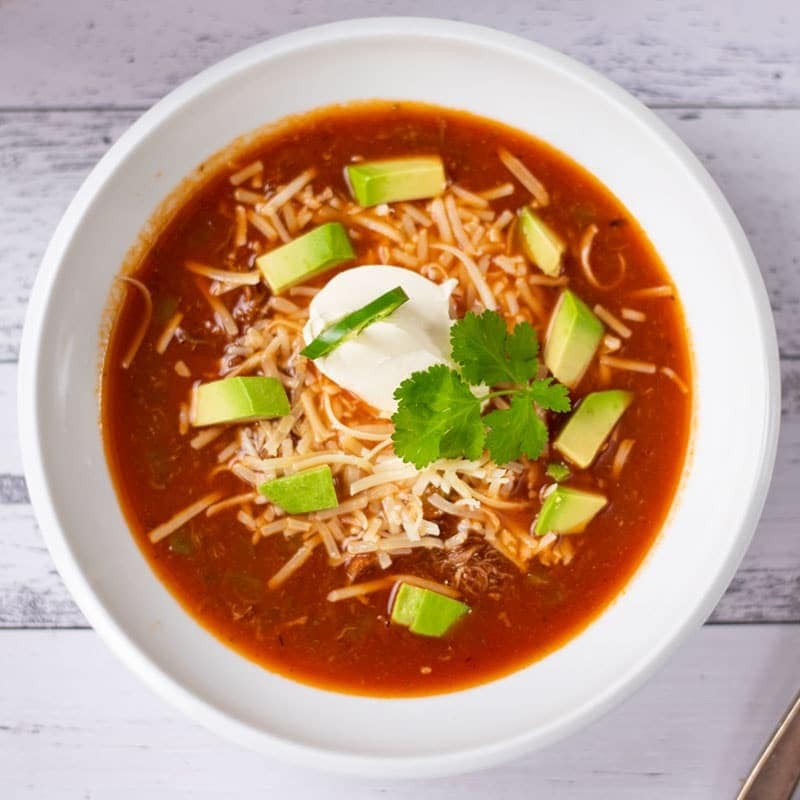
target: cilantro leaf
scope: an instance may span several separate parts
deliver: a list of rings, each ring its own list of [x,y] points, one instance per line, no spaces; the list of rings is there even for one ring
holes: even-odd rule
[[[504,319],[496,311],[486,311],[481,314],[469,313],[451,327],[452,358],[460,367],[460,372],[445,365],[437,365],[413,374],[398,387],[394,394],[399,406],[392,419],[395,426],[393,440],[397,456],[421,468],[442,457],[478,458],[486,447],[492,460],[499,465],[514,460],[524,454],[533,459],[539,458],[548,440],[548,429],[538,412],[544,410],[567,412],[571,407],[568,389],[551,378],[537,379],[539,346],[535,330],[528,322],[519,322],[510,333]],[[482,417],[482,400],[474,395],[470,386],[482,385],[499,387],[488,397],[506,396],[510,408],[495,410]]]
[[[484,448],[485,432],[481,416],[481,402],[472,393],[469,387],[455,371],[442,364],[412,374],[395,391],[394,396],[399,406],[392,418],[395,428],[392,438],[396,453],[405,461],[413,463],[417,468],[422,468],[441,457],[465,457],[472,459],[479,458]]]
[[[553,382],[553,378],[549,377],[544,379],[534,381],[526,392],[531,399],[540,407],[546,409],[564,413],[570,411],[571,404],[567,387],[562,384]]]
[[[500,464],[515,460],[523,454],[534,460],[540,457],[547,441],[548,432],[544,423],[537,413],[534,404],[526,394],[519,394],[514,396],[508,409],[493,411],[484,417],[483,421],[489,429],[486,438],[486,444],[492,459],[495,463]]]
[[[536,376],[538,369],[538,359],[539,345],[534,328],[530,323],[524,321],[518,323],[514,328],[511,334],[507,336],[506,350],[510,364],[509,368],[514,382],[524,384]]]
[[[505,321],[495,312],[488,311],[479,316],[472,311],[452,325],[450,333],[453,359],[460,364],[464,379],[475,385],[482,383],[490,386],[510,379],[504,352],[507,331]]]
[[[480,315],[470,312],[451,327],[452,358],[461,366],[461,373],[465,380],[472,384],[485,384],[489,386],[507,382],[516,383],[526,383],[536,374],[538,367],[538,344],[533,326],[526,322],[518,323],[511,334],[508,333],[505,321],[496,311],[486,311]]]

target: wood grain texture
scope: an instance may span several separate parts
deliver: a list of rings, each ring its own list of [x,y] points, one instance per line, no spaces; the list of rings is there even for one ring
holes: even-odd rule
[[[732,798],[763,742],[796,690],[796,666],[800,659],[800,626],[722,626],[700,630],[651,682],[620,707],[572,738],[498,769],[455,778],[418,782],[344,779],[293,769],[233,746],[189,722],[144,689],[89,631],[53,632],[7,631],[2,634],[4,649],[0,695],[0,795],[16,800],[83,798],[138,800],[143,797],[200,798],[277,797],[415,800],[476,800],[489,797],[501,800],[542,797],[552,800],[612,798],[616,800],[690,800]]]
[[[800,136],[800,110],[706,110],[676,109],[659,112],[663,118],[697,153],[727,195],[753,244],[769,291],[783,355],[800,358],[800,225],[800,161],[795,153]],[[0,263],[4,267],[0,272],[0,361],[16,359],[26,303],[38,265],[55,225],[86,174],[112,143],[137,116],[136,112],[96,111],[64,113],[52,112],[0,113]]]
[[[800,549],[797,545],[797,521],[800,517],[800,494],[797,483],[800,460],[800,361],[786,360],[783,364],[783,423],[773,483],[755,538],[734,579],[711,617],[714,623],[773,622],[800,622]],[[0,461],[0,628],[34,628],[85,627],[86,622],[59,578],[39,533],[21,476],[2,472],[8,465],[14,468],[20,463],[15,442],[12,452],[6,453]],[[16,379],[16,364],[0,364],[0,386],[13,385]],[[0,405],[0,418],[13,419],[13,408]]]
[[[482,0],[346,0],[328,4],[312,0],[234,0],[224,3],[208,0],[177,4],[154,0],[56,3],[46,0],[4,0],[0,32],[0,106],[76,107],[148,105],[185,79],[227,55],[272,36],[318,23],[361,16],[410,15],[443,17],[488,25],[552,46],[601,71],[649,104],[758,105],[797,104],[800,100],[800,4],[793,0],[702,2],[698,0],[618,0],[611,6],[604,0],[505,0],[493,3]]]
[[[0,361],[16,360],[26,305],[38,266],[48,241],[63,212],[84,178],[110,145],[131,123],[137,115],[113,113],[90,114],[22,113],[18,114],[0,114],[0,266]]]

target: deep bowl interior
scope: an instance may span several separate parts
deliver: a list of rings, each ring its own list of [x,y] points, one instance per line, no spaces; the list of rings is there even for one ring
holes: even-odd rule
[[[513,37],[461,24],[423,20],[377,20],[335,24],[294,34],[248,50],[198,76],[149,111],[110,151],[75,198],[52,242],[35,288],[25,332],[20,369],[20,419],[26,471],[39,520],[60,571],[90,621],[124,659],[157,690],[199,720],[245,744],[313,766],[381,775],[435,774],[475,768],[555,739],[596,715],[639,683],[677,640],[707,615],[730,579],[756,524],[771,470],[777,430],[777,365],[774,331],[755,262],[735,218],[700,165],[652,115],[611,84],[565,58]],[[696,425],[688,471],[670,519],[652,551],[621,597],[581,635],[547,658],[502,680],[458,693],[422,699],[376,700],[319,691],[271,674],[228,649],[195,623],[159,583],[129,535],[110,481],[98,427],[97,378],[98,330],[112,278],[147,219],[162,200],[196,165],[240,135],[282,116],[335,102],[368,98],[413,99],[472,111],[528,131],[566,152],[608,185],[644,227],[672,275],[684,303],[696,367]]]

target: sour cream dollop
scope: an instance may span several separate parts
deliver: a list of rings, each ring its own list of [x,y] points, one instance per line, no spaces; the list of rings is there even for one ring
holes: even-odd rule
[[[390,415],[397,409],[393,394],[398,385],[415,371],[424,370],[433,365],[449,363],[450,347],[450,331],[449,300],[456,283],[453,279],[438,285],[412,270],[387,265],[366,265],[349,269],[332,278],[313,298],[309,307],[309,319],[303,331],[304,340],[307,345],[326,327],[399,285],[410,299],[387,318],[373,323],[355,337],[344,342],[329,354],[314,360],[318,369],[331,380],[355,394],[380,411]]]

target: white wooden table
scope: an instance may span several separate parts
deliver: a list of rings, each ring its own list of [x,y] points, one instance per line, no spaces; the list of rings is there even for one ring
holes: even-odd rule
[[[138,0],[0,0],[0,798],[172,798],[176,797],[374,798],[723,798],[731,798],[800,680],[800,243],[800,3],[796,0],[661,2],[657,0],[435,0],[381,1],[259,0]],[[644,689],[608,716],[572,738],[500,769],[457,779],[418,783],[349,781],[291,769],[239,749],[194,726],[143,688],[105,649],[68,596],[43,545],[26,495],[15,431],[16,359],[26,300],[47,239],[78,184],[111,143],[143,110],[194,72],[243,47],[282,32],[338,18],[399,13],[460,18],[515,32],[559,49],[600,70],[649,104],[699,155],[725,191],[751,239],[767,283],[780,336],[783,376],[783,425],[774,482],[755,541],[713,617]],[[732,376],[731,391],[748,376]]]

